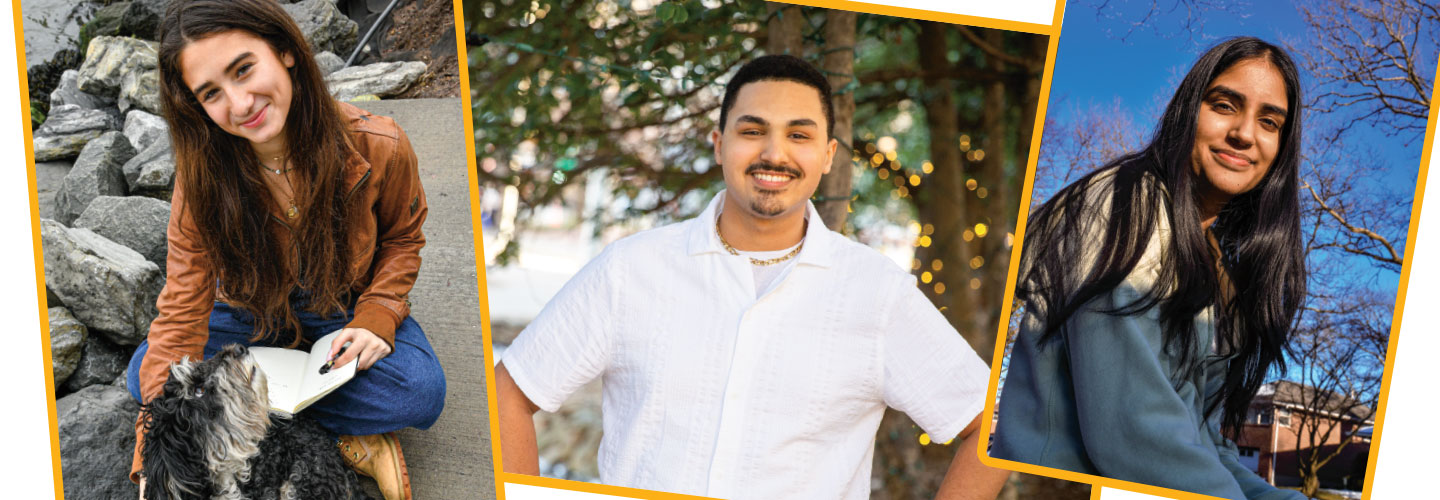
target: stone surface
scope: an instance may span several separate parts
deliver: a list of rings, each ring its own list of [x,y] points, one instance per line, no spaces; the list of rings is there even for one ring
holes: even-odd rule
[[[168,202],[141,196],[118,197],[114,196],[100,196],[94,200],[74,223],[74,227],[89,229],[97,234],[136,251],[164,271],[167,250],[166,229],[171,208]]]
[[[152,144],[125,163],[122,167],[130,194],[155,198],[166,202],[170,200],[174,182],[175,168],[173,153],[168,135],[163,135]]]
[[[385,97],[401,93],[422,76],[426,70],[426,63],[415,61],[409,62],[384,62],[361,66],[354,66],[337,71],[327,76],[326,80],[332,94],[337,100],[347,101],[363,95],[374,95]]]
[[[88,329],[64,307],[49,307],[48,312],[48,320],[54,385],[58,388],[75,372],[82,355],[82,348],[88,335]]]
[[[45,284],[71,311],[74,315],[90,328],[92,335],[98,333],[121,345],[138,345],[147,335],[150,322],[158,315],[155,302],[164,284],[164,277],[157,266],[135,251],[82,228],[70,229],[53,220],[41,219]]]
[[[39,210],[39,218],[55,219],[54,200],[56,191],[61,187],[64,178],[71,168],[73,161],[55,161],[51,162],[35,162],[35,176]],[[56,302],[49,302],[50,306],[61,305]]]
[[[169,0],[132,0],[122,14],[120,18],[120,30],[146,40],[158,40],[158,28],[166,6]]]
[[[77,83],[79,72],[73,69],[63,71],[61,79],[55,90],[50,95],[50,106],[53,114],[55,108],[69,104],[77,105],[82,109],[106,109],[114,106],[115,99],[99,95],[90,94],[80,90]]]
[[[27,69],[48,63],[60,52],[74,47],[81,26],[77,19],[75,10],[79,7],[72,0],[25,0],[21,10],[14,18],[23,23],[23,45]]]
[[[130,141],[135,150],[143,151],[161,137],[168,135],[168,125],[162,117],[142,110],[135,109],[126,113],[123,128],[123,133]]]
[[[140,109],[157,114],[162,112],[159,91],[159,76],[158,69],[152,68],[147,70],[128,73],[122,79],[117,104],[120,110]]]
[[[340,69],[344,66],[344,58],[332,52],[327,51],[316,54],[315,59],[321,71],[322,75],[328,75]]]
[[[123,196],[126,192],[126,184],[122,166],[136,154],[127,137],[115,130],[104,134],[85,145],[70,171],[65,177],[55,197],[55,214],[57,220],[67,225],[72,223],[97,196]]]
[[[121,18],[124,12],[129,7],[129,2],[123,1],[119,2],[110,2],[96,10],[90,18],[82,27],[78,41],[82,43],[87,39],[102,36],[119,36],[124,34],[121,30]]]
[[[85,342],[75,371],[61,388],[64,392],[76,392],[93,385],[109,385],[125,371],[135,348],[120,346],[98,336],[93,336]]]
[[[85,60],[80,69],[77,81],[79,89],[88,93],[107,96],[118,96],[127,77],[153,70],[158,67],[156,48],[153,43],[133,38],[123,37],[101,36],[92,40],[86,54]]]
[[[75,104],[67,104],[53,107],[45,122],[35,131],[33,145],[36,162],[51,161],[76,157],[86,145],[106,132],[120,128],[117,120],[107,111],[95,109],[84,109]]]
[[[139,493],[136,485],[130,482],[128,476],[135,444],[134,423],[140,408],[125,388],[109,385],[96,385],[59,399],[56,404],[64,494],[67,500],[104,500],[138,498]]]
[[[306,0],[282,6],[295,20],[313,51],[326,51],[348,54],[357,42],[359,29],[358,24],[341,13],[332,0]]]

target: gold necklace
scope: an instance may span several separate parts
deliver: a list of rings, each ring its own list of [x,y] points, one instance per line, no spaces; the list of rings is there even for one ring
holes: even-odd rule
[[[262,163],[262,168],[273,173],[277,175],[281,175],[290,172],[293,168],[293,167],[281,169],[276,169],[270,168],[266,166]],[[288,159],[285,159],[285,162],[282,163],[281,162],[284,156],[273,156],[271,158],[273,162],[281,163],[284,166],[288,164]]]
[[[287,219],[293,220],[298,217],[298,209],[295,203],[295,194],[294,189],[288,174],[294,167],[279,169],[272,169],[261,164],[263,168],[277,175],[281,175],[285,181],[287,189],[289,190],[289,205],[285,212]],[[276,156],[271,159],[279,161],[282,157]],[[286,159],[282,166],[288,164],[288,159]]]
[[[757,259],[753,257],[748,257],[752,265],[759,266],[768,266],[784,262],[793,258],[800,252],[804,244],[803,236],[801,242],[791,251],[785,255],[769,259]],[[724,238],[720,231],[719,221],[717,216],[715,228],[717,236],[725,249],[732,255],[739,256],[739,251],[732,247]],[[805,230],[808,231],[808,218],[805,221]]]

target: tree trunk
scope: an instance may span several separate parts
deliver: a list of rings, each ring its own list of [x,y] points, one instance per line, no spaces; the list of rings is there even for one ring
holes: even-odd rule
[[[975,254],[963,235],[973,224],[974,209],[965,202],[975,194],[966,188],[966,174],[960,148],[960,129],[954,95],[955,84],[946,71],[939,70],[951,65],[947,58],[946,25],[921,21],[921,31],[917,40],[921,67],[933,69],[924,79],[924,91],[921,98],[929,134],[929,149],[933,172],[913,189],[919,222],[922,228],[931,227],[930,245],[915,248],[919,266],[914,272],[921,277],[921,288],[968,342],[988,360],[986,345],[993,345],[994,330],[981,327],[987,315],[983,313],[980,291],[971,287],[969,281],[972,274],[970,264]],[[930,283],[924,283],[925,272],[931,275]]]
[[[838,93],[832,96],[834,119],[832,135],[839,143],[829,173],[822,177],[816,193],[818,199],[816,206],[827,227],[841,232],[846,221],[852,191],[853,161],[853,118],[855,105],[853,93],[846,88],[854,79],[854,47],[856,35],[856,13],[840,11],[827,11],[825,28],[822,67],[827,74],[833,91]]]
[[[962,237],[968,214],[962,199],[965,192],[964,175],[958,143],[959,127],[954,96],[954,82],[939,68],[948,67],[946,33],[948,26],[931,22],[920,22],[921,31],[917,40],[921,67],[935,69],[924,78],[924,91],[920,98],[930,136],[930,159],[934,170],[917,186],[906,185],[914,196],[920,225],[932,227],[929,246],[916,247],[916,257],[921,265],[916,274],[931,273],[931,282],[919,284],[926,295],[974,346],[974,332],[964,331],[979,291],[970,288],[967,283],[933,278],[954,275],[953,268],[968,272],[970,256]],[[935,443],[920,445],[921,430],[904,414],[887,409],[878,434],[874,468],[886,478],[905,478],[886,481],[883,489],[871,498],[895,500],[933,498],[954,454],[974,450],[959,450],[955,444]],[[932,262],[941,261],[941,271],[935,270]],[[943,293],[937,293],[938,283],[944,282]]]
[[[1023,183],[1026,170],[1029,165],[1029,159],[1035,152],[1032,148],[1035,135],[1036,120],[1043,73],[1034,71],[1025,80],[1025,84],[1018,94],[1017,102],[1021,109],[1018,127],[1018,139],[1015,145],[1016,170],[1010,174],[1009,183],[1018,186]],[[1044,60],[1048,53],[1048,37],[1038,36],[1027,37],[1028,46],[1024,57],[1029,60]],[[1013,194],[1008,190],[1004,190],[1005,209],[1012,213],[1018,214],[1020,189],[1015,189]],[[995,221],[996,225],[1005,231],[1001,233],[1013,231],[1015,225],[1010,218]]]
[[[1314,498],[1320,487],[1318,475],[1318,471],[1311,471],[1302,469],[1302,480],[1301,493],[1310,498]]]
[[[803,41],[804,15],[800,6],[770,3],[766,6],[770,16],[767,27],[768,31],[766,49],[766,54],[789,54],[802,57]]]

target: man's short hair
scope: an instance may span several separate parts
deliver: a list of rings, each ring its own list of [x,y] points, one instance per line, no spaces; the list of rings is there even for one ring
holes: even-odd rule
[[[818,91],[827,124],[827,138],[833,135],[834,116],[830,85],[825,75],[803,59],[790,55],[766,55],[752,60],[742,66],[727,84],[722,102],[719,128],[723,133],[729,114],[739,91],[746,84],[764,81],[791,81],[811,87]]]

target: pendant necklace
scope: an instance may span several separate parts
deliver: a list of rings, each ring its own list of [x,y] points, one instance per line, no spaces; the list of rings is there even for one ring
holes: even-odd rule
[[[298,217],[298,209],[295,203],[295,197],[293,185],[291,183],[288,174],[294,167],[286,167],[288,164],[288,159],[282,160],[283,156],[273,156],[272,161],[279,163],[283,168],[271,168],[262,164],[262,168],[274,174],[283,176],[289,193],[289,205],[285,212],[287,219],[293,220]]]

